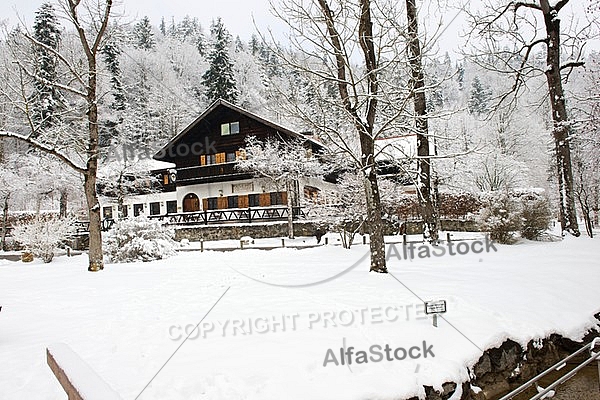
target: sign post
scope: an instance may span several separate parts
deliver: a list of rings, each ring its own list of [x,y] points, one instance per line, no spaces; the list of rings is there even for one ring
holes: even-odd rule
[[[437,328],[437,320],[438,314],[444,313],[447,311],[446,306],[446,300],[437,300],[435,301],[429,301],[425,302],[425,314],[433,314],[433,326]]]

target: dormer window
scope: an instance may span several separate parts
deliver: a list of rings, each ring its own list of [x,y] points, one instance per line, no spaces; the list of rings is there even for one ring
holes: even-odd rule
[[[232,134],[237,134],[240,132],[239,121],[235,121],[237,122],[226,123],[221,125],[221,135],[224,136]]]

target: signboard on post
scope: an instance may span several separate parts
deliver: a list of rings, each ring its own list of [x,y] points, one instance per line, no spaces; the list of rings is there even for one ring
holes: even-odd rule
[[[445,313],[446,311],[446,301],[444,300],[440,300],[436,301],[433,301],[425,302],[425,313],[428,314],[432,314]]]
[[[446,301],[444,300],[437,300],[435,301],[431,301],[425,302],[425,313],[428,314],[433,314],[433,326],[437,328],[437,318],[438,314],[444,313],[447,311],[446,306]]]

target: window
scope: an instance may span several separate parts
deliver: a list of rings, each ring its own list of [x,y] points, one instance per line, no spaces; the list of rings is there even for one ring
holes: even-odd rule
[[[270,198],[271,205],[284,205],[283,197],[282,192],[271,192],[270,194],[271,200]]]
[[[160,213],[160,203],[158,202],[152,202],[154,203],[150,203],[149,208],[150,206],[150,215],[159,215]]]
[[[235,162],[236,160],[236,153],[226,153],[226,162]]]
[[[211,165],[216,164],[216,156],[215,154],[205,155],[206,163],[205,165]]]
[[[237,134],[241,131],[240,130],[239,122],[233,122],[229,123],[226,123],[221,125],[221,135],[224,136],[232,134]]]
[[[177,213],[177,201],[167,201],[166,204],[167,210],[167,214],[173,214]]]
[[[123,205],[122,212],[122,216],[125,218],[129,217],[128,216],[128,205]]]
[[[109,207],[104,207],[103,210],[103,217],[106,219],[112,219],[113,217],[113,209],[110,205]]]
[[[238,196],[229,196],[228,199],[228,208],[238,208],[238,204],[239,204],[238,200]]]
[[[134,204],[133,209],[134,213],[134,217],[136,217],[140,215],[141,214],[143,214],[144,206],[143,204]]]
[[[249,194],[248,197],[249,207],[258,207],[260,204],[260,195],[258,194]]]
[[[218,198],[214,197],[212,198],[208,198],[208,208],[209,210],[213,210],[218,209]]]
[[[312,186],[304,186],[304,195],[305,199],[315,202],[319,199],[320,189],[317,188]]]

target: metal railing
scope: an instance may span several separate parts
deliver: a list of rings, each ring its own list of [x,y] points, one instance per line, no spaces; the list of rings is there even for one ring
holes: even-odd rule
[[[590,357],[581,362],[578,366],[565,375],[555,381],[545,389],[539,388],[537,394],[529,400],[538,400],[543,398],[556,388],[556,387],[570,379],[582,369],[594,361],[598,361],[599,374],[600,372],[600,351],[594,352],[595,347],[600,345],[600,337],[596,337],[588,344],[569,356],[565,358],[546,370],[528,381],[508,394],[498,400],[510,400],[534,385],[538,388],[537,382],[547,375],[555,371],[559,371],[566,366],[568,361],[588,350],[590,351]]]

